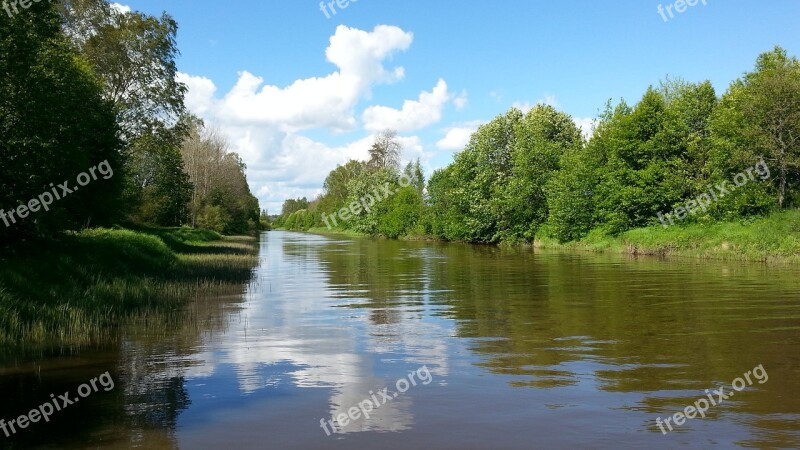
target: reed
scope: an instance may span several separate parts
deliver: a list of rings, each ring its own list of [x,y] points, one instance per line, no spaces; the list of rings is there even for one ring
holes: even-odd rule
[[[134,229],[96,229],[67,234],[57,241],[18,246],[13,253],[0,255],[0,348],[10,354],[25,350],[53,348],[72,348],[102,344],[117,337],[121,328],[134,324],[166,330],[177,321],[192,320],[193,303],[218,296],[242,295],[258,263],[258,239],[253,237],[223,237],[213,232],[183,228],[159,228],[137,227]]]

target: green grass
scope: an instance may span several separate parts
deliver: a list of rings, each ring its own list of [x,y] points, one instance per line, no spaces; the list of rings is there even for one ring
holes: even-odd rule
[[[658,226],[631,230],[618,236],[612,236],[595,229],[581,241],[562,243],[547,237],[541,237],[533,244],[538,248],[578,251],[622,253],[644,255],[783,263],[800,263],[800,210],[794,209],[773,214],[763,217],[731,222],[681,224],[665,228]],[[307,231],[314,234],[337,235],[358,238],[367,235],[349,230],[331,229],[316,226]],[[413,235],[400,238],[406,240],[435,241],[439,239],[432,236]]]
[[[78,346],[100,343],[112,337],[120,326],[138,320],[157,322],[171,317],[191,300],[204,295],[242,291],[244,284],[251,280],[253,271],[258,261],[257,239],[252,237],[227,238],[209,231],[184,228],[153,228],[137,227],[137,229],[96,229],[66,234],[61,239],[45,243],[25,244],[14,249],[12,254],[0,255],[0,344],[4,350],[13,351],[23,348]]]
[[[335,235],[351,237],[359,238],[360,237],[368,237],[369,235],[355,231],[347,229],[337,229],[339,228],[330,229],[326,227],[313,227],[306,231],[309,233],[327,235]]]
[[[800,262],[800,210],[790,210],[747,221],[678,225],[665,228],[659,226],[631,230],[619,236],[611,236],[595,231],[581,241],[563,244],[547,239],[536,242],[539,248],[556,248],[600,252],[620,252],[643,255],[673,256],[697,258],[792,263]]]

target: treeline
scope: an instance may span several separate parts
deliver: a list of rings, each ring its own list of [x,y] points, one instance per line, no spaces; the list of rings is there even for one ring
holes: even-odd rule
[[[366,234],[381,235],[393,238],[407,235],[424,233],[426,208],[424,192],[425,181],[420,161],[410,162],[401,170],[400,163],[401,146],[394,131],[386,130],[378,135],[369,151],[370,159],[366,161],[351,160],[347,164],[338,167],[329,174],[324,183],[324,194],[310,202],[305,198],[284,201],[281,214],[273,223],[274,227],[296,230],[307,230],[314,227],[325,227],[341,230],[351,230]]]
[[[697,198],[722,187],[727,192],[681,216],[681,224],[744,219],[799,205],[800,170],[800,62],[778,47],[757,57],[755,69],[734,82],[720,98],[709,82],[695,83],[669,79],[648,90],[636,105],[607,103],[588,142],[570,117],[550,106],[538,105],[525,114],[515,108],[479,128],[451,165],[435,172],[419,197],[396,197],[377,212],[359,214],[342,228],[388,236],[429,235],[442,239],[485,243],[530,242],[545,236],[564,242],[579,240],[592,232],[617,235],[630,229],[664,224],[663,214],[678,211]],[[295,214],[294,229],[301,216],[303,227],[323,225],[319,215],[359,198],[362,185],[382,182],[365,177],[365,164],[353,161],[334,170],[326,181],[324,195]],[[735,177],[762,162],[768,168],[769,178],[758,177],[732,189]]]
[[[242,161],[217,134],[207,131],[200,120],[188,114],[184,105],[185,86],[176,80],[177,24],[168,14],[156,17],[136,12],[123,12],[104,0],[66,0],[36,3],[12,17],[0,16],[0,201],[0,209],[14,210],[65,181],[75,187],[76,176],[107,160],[115,175],[107,179],[98,179],[52,204],[47,212],[41,210],[8,226],[0,222],[0,238],[7,243],[25,239],[55,236],[62,231],[93,226],[132,222],[168,226],[195,225],[230,234],[247,232],[259,227],[259,204],[248,188]]]

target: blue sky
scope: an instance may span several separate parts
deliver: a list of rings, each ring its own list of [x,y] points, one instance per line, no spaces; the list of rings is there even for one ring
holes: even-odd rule
[[[135,0],[123,4],[156,15],[165,10],[179,22],[179,69],[190,90],[186,105],[229,137],[231,148],[246,160],[251,187],[263,206],[276,213],[285,197],[316,196],[328,172],[350,158],[364,158],[375,131],[387,125],[400,130],[406,159],[421,158],[428,173],[449,163],[475,127],[516,105],[524,108],[539,102],[549,103],[571,115],[585,127],[609,99],[636,102],[647,88],[670,74],[691,81],[711,80],[720,96],[732,80],[751,68],[758,54],[780,44],[795,56],[800,55],[800,36],[798,32],[799,0],[706,0],[677,13],[673,2],[653,0],[553,1],[358,0],[326,18],[318,0],[240,0],[236,2]],[[665,22],[657,8],[672,6],[673,16]]]

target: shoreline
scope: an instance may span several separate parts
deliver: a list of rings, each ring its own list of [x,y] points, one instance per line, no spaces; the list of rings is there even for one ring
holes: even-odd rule
[[[252,268],[258,264],[258,236],[223,236],[211,231],[186,228],[163,228],[134,226],[129,228],[96,229],[67,233],[55,240],[29,244],[15,253],[0,255],[0,341],[6,349],[15,348],[82,347],[113,338],[122,326],[131,321],[144,320],[163,327],[191,301],[217,293],[238,292],[252,278]]]
[[[790,210],[763,217],[755,218],[748,221],[687,224],[665,228],[657,226],[630,230],[618,236],[610,236],[595,230],[582,240],[564,243],[545,237],[536,239],[533,243],[501,243],[488,245],[529,247],[535,249],[588,253],[619,254],[664,258],[731,261],[770,264],[800,264],[800,210]],[[329,230],[325,228],[315,227],[303,232],[321,235],[335,235],[356,238],[383,238],[347,230]],[[397,238],[402,241],[433,242],[451,242],[431,236],[412,235]],[[476,245],[487,245],[481,243],[461,242]]]

